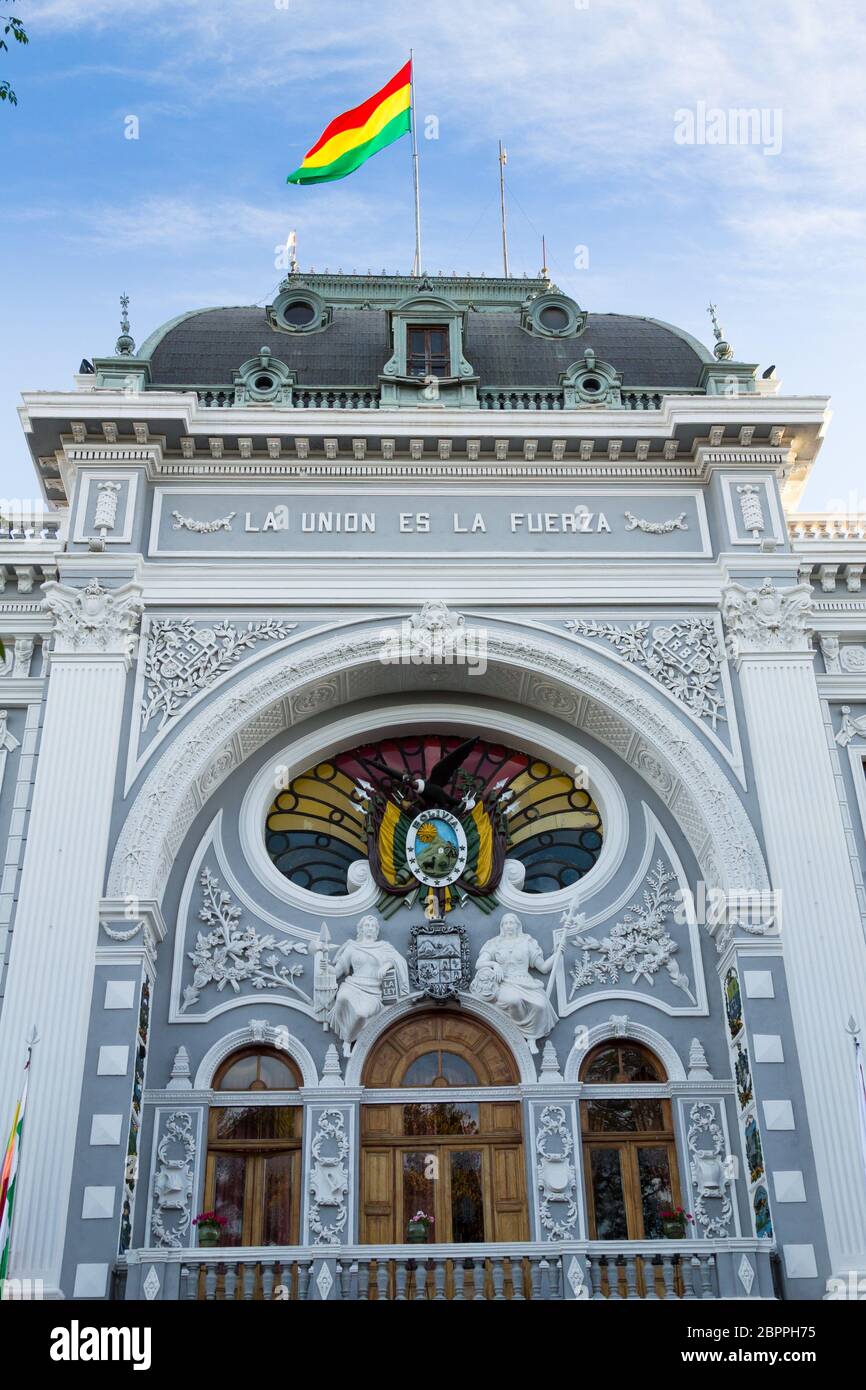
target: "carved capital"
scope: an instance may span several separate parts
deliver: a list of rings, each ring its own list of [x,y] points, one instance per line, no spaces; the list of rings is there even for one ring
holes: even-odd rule
[[[809,652],[814,608],[810,584],[800,584],[787,589],[778,589],[768,577],[758,588],[748,589],[737,583],[728,584],[722,594],[722,612],[735,659],[745,655],[779,652]]]
[[[43,586],[43,606],[54,619],[53,653],[61,655],[98,654],[122,657],[128,662],[134,654],[137,641],[136,630],[144,608],[141,586],[134,583],[128,583],[116,589],[105,589],[95,577],[82,589],[50,581]]]

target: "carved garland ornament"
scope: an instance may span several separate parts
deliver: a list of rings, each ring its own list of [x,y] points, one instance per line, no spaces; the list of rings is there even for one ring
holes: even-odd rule
[[[726,1237],[733,1214],[732,1203],[727,1189],[728,1183],[725,1139],[713,1106],[705,1103],[696,1103],[691,1108],[687,1144],[689,1149],[692,1184],[697,1194],[694,1204],[695,1221],[704,1228],[705,1238]],[[708,1198],[722,1201],[718,1215],[711,1218],[704,1203]],[[698,1140],[706,1134],[713,1144],[712,1150],[698,1149]]]
[[[580,925],[567,928],[582,954],[569,971],[572,982],[569,999],[581,988],[595,984],[618,985],[622,973],[630,973],[632,985],[642,979],[652,987],[654,977],[662,968],[666,970],[672,984],[683,991],[695,1006],[697,1001],[691,991],[689,977],[682,972],[675,957],[679,947],[667,930],[668,921],[678,902],[678,896],[669,887],[678,881],[659,858],[647,877],[641,901],[631,905],[623,918],[610,929],[609,935],[600,940],[585,933]]]
[[[626,530],[631,531],[637,529],[645,533],[655,535],[665,535],[677,530],[685,531],[689,529],[686,519],[686,512],[679,513],[677,517],[660,522],[653,522],[637,517],[627,510],[624,514],[626,521]]]
[[[176,530],[185,529],[196,534],[211,534],[221,531],[231,532],[232,528],[231,523],[237,512],[232,511],[224,517],[207,521],[203,521],[187,517],[175,510],[172,514],[172,528]]]
[[[726,887],[760,890],[768,885],[766,868],[752,824],[718,764],[673,714],[619,673],[566,649],[523,634],[488,633],[488,660],[565,683],[573,723],[586,697],[605,710],[607,720],[646,740],[660,757],[668,760],[687,790],[677,800],[692,802],[693,820],[682,819],[684,832],[709,878]],[[130,893],[159,900],[182,838],[201,806],[195,784],[212,762],[214,749],[293,692],[356,667],[380,664],[381,640],[375,629],[353,640],[337,635],[302,656],[298,665],[283,664],[250,673],[241,684],[223,693],[189,722],[146,779],[121,832],[112,865],[108,892],[116,897]],[[616,735],[599,729],[598,736],[607,744],[615,743]],[[256,747],[272,735],[263,732]],[[248,737],[247,755],[253,751],[253,741]]]
[[[192,1117],[188,1112],[176,1111],[170,1115],[157,1148],[158,1165],[154,1181],[154,1200],[151,1222],[151,1229],[157,1244],[167,1248],[181,1248],[191,1225],[191,1200],[193,1180],[192,1166],[195,1158],[196,1143]],[[167,1228],[162,1217],[164,1212],[180,1212],[179,1221]],[[182,1157],[169,1158],[168,1153],[179,1146],[182,1151]]]
[[[310,1192],[311,1200],[309,1222],[314,1245],[335,1245],[341,1244],[341,1235],[347,1225],[349,1180],[347,1161],[350,1147],[343,1112],[338,1109],[327,1109],[320,1114],[311,1144],[313,1164],[310,1177]],[[322,1212],[326,1209],[333,1211],[333,1218],[326,1223],[322,1221]]]
[[[574,634],[609,642],[623,659],[638,666],[658,681],[675,698],[680,701],[699,719],[706,718],[714,730],[719,720],[725,720],[723,691],[720,686],[724,657],[713,620],[709,618],[684,618],[665,625],[636,622],[626,626],[592,620],[574,619],[566,621],[565,627]]]
[[[142,727],[146,728],[151,719],[160,716],[159,729],[193,697],[209,686],[259,642],[277,641],[288,637],[297,625],[273,620],[249,623],[241,629],[229,622],[218,622],[209,627],[197,627],[192,619],[154,621],[147,636],[142,701]]]
[[[199,932],[194,950],[187,953],[195,968],[193,982],[184,989],[180,1013],[184,1012],[198,1001],[202,989],[211,984],[221,993],[228,984],[236,995],[240,993],[242,984],[247,984],[257,991],[280,988],[288,990],[310,1003],[310,998],[295,982],[304,970],[300,963],[281,965],[278,957],[307,953],[306,942],[259,934],[253,926],[239,927],[242,909],[233,903],[228,892],[220,889],[218,880],[206,866],[198,879],[202,890],[202,906],[198,917],[211,929],[206,933]]]
[[[575,1195],[576,1183],[576,1171],[572,1160],[574,1141],[563,1106],[545,1106],[541,1113],[539,1130],[536,1140],[536,1152],[538,1156],[537,1182],[540,1194],[540,1222],[551,1241],[572,1239],[577,1221],[578,1211]],[[558,1220],[550,1211],[553,1203],[565,1208]],[[550,1151],[551,1142],[555,1151]]]

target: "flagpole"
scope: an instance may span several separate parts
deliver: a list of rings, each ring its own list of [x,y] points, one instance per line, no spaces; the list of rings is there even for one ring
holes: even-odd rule
[[[503,149],[502,141],[499,140],[500,190],[501,225],[504,274],[505,278],[509,278],[509,269],[506,224],[505,187],[504,169],[507,161],[507,153]]]
[[[420,276],[422,267],[421,254],[421,220],[419,162],[416,124],[414,50],[410,48],[411,78],[410,88],[411,96],[412,160],[413,166],[415,222],[415,249],[413,265],[413,276]]]

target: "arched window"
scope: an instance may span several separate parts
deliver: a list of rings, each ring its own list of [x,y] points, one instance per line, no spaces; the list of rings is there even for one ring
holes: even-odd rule
[[[299,1085],[299,1076],[294,1064],[286,1055],[275,1050],[251,1047],[232,1054],[221,1066],[215,1076],[213,1085],[214,1089],[223,1091],[296,1090]]]
[[[232,1054],[219,1068],[212,1086],[217,1093],[249,1091],[250,1101],[244,1104],[212,1105],[209,1115],[208,1151],[204,1208],[215,1211],[226,1220],[221,1243],[228,1246],[267,1246],[296,1244],[299,1237],[301,1135],[301,1106],[263,1103],[265,1094],[298,1092],[300,1078],[294,1063],[284,1054],[272,1049],[249,1047]]]
[[[679,1187],[670,1100],[659,1092],[668,1079],[659,1058],[643,1046],[627,1040],[613,1040],[595,1047],[585,1059],[580,1073],[584,1087],[581,1114],[590,1234],[591,1239],[634,1240],[662,1238],[665,1234],[663,1214],[680,1205]],[[617,1086],[629,1086],[629,1095],[617,1095]],[[645,1084],[653,1093],[642,1096],[637,1088]]]
[[[408,1228],[419,1211],[426,1217],[425,1236],[428,1244],[529,1239],[519,1101],[490,1101],[488,1087],[514,1085],[518,1079],[515,1062],[504,1042],[490,1027],[467,1013],[439,1009],[410,1016],[389,1029],[372,1049],[363,1074],[369,1101],[362,1107],[361,1193],[361,1239],[366,1243],[396,1244],[419,1237]],[[404,1099],[375,1103],[376,1089],[407,1092]],[[445,1098],[444,1089],[462,1088],[463,1095]]]

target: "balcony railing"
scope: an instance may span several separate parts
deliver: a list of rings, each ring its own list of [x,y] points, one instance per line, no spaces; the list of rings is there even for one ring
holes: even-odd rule
[[[775,1297],[767,1243],[750,1240],[722,1241],[689,1240],[633,1243],[600,1242],[560,1245],[346,1247],[342,1248],[139,1250],[127,1254],[125,1299],[232,1301],[559,1301],[567,1299],[629,1301],[702,1300]]]

